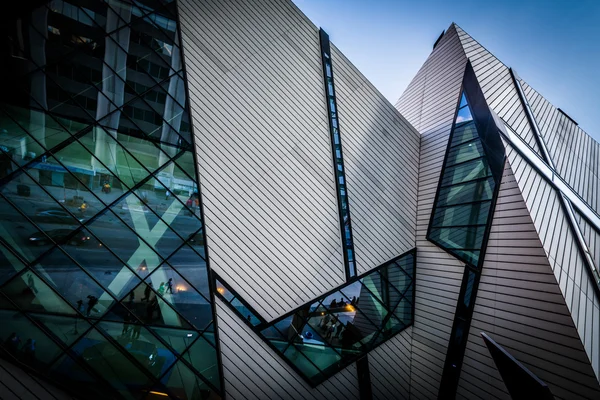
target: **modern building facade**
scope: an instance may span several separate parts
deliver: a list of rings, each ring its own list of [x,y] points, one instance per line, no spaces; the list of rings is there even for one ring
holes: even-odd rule
[[[600,398],[600,144],[454,23],[437,40],[429,57],[395,105],[390,104],[317,27],[291,1],[147,0],[53,0],[27,3],[4,18],[0,87],[0,340],[1,351],[0,398],[111,399],[354,399],[541,398],[590,399]]]

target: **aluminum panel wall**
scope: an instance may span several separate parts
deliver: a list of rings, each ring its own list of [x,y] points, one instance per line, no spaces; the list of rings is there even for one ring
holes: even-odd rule
[[[600,214],[600,144],[593,139],[525,82],[521,80],[524,92],[538,124],[545,144],[559,174],[596,212]]]
[[[411,379],[412,326],[411,326],[368,354],[370,368],[373,398],[382,400],[393,399],[410,399]]]
[[[359,275],[415,247],[415,221],[417,202],[418,159],[420,135],[351,63],[336,47],[332,45],[332,58],[340,125],[340,130],[348,192],[357,270]]]
[[[259,338],[249,329],[247,325],[220,300],[216,300],[220,335],[222,360],[226,394],[228,399],[306,399],[335,399],[342,400],[359,398],[359,393],[356,369],[356,364],[351,365],[328,380],[315,388],[311,387]]]
[[[505,65],[459,27],[455,25],[466,55],[471,62],[489,107],[500,117],[506,121],[537,153],[541,154],[536,141],[535,134],[528,123],[526,113],[522,106],[517,90],[510,75],[509,68]]]
[[[270,0],[255,1],[179,0],[183,45],[202,188],[208,245],[211,267],[220,274],[254,307],[267,318],[275,318],[345,281],[341,236],[317,28],[290,2]]]
[[[555,277],[575,325],[581,341],[598,379],[600,366],[600,305],[593,287],[594,283],[590,278],[586,270],[586,266],[577,246],[576,240],[569,227],[567,217],[560,206],[559,195],[515,150],[507,145],[507,155],[517,182]]]
[[[600,398],[600,386],[597,381],[568,309],[518,185],[507,162],[500,188],[477,296],[469,337],[456,398],[477,399],[511,399],[479,332],[488,334],[541,379],[548,384],[556,398]]]
[[[421,133],[416,239],[417,243],[417,268],[415,314],[413,329],[411,365],[411,396],[418,399],[437,398],[439,386],[462,278],[464,267],[460,262],[425,239],[439,178],[458,100],[467,59],[453,24],[435,48],[395,106]]]

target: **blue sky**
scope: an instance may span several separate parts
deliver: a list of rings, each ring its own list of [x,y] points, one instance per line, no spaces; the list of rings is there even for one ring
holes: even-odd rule
[[[370,0],[294,0],[297,6],[317,25],[326,30],[330,38],[361,71],[392,103],[396,101],[430,53],[433,44],[442,31],[455,22],[507,65],[513,67],[519,75],[553,104],[568,113],[591,136],[600,142],[600,0],[500,0],[496,1],[456,0]]]

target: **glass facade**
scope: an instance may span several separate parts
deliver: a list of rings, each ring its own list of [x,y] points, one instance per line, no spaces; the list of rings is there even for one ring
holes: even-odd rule
[[[412,251],[389,262],[289,313],[268,323],[262,318],[221,279],[217,278],[215,282],[217,295],[309,383],[315,386],[364,356],[368,352],[412,324],[413,318],[415,263],[415,252]]]
[[[337,107],[329,38],[327,34],[320,28],[320,41],[326,99],[329,121],[337,191],[338,191],[338,199],[344,256],[346,267],[346,274],[348,279],[352,278],[356,276],[356,269],[351,224],[350,213],[344,167],[338,115]]]
[[[428,239],[432,241],[469,265],[479,266],[484,236],[491,213],[491,205],[496,186],[496,182],[490,166],[472,114],[464,92],[461,97],[447,152],[434,209],[429,228]]]
[[[54,0],[45,3],[7,28],[12,46],[2,53],[1,63],[10,73],[1,79],[0,120],[0,336],[3,355],[63,384],[71,391],[83,394],[83,398],[152,398],[164,395],[179,399],[217,399],[222,391],[212,295],[210,289],[197,177],[175,6],[171,0],[108,1]]]
[[[493,214],[505,163],[505,151],[494,116],[488,107],[472,67],[468,62],[464,76],[463,85],[449,142],[429,226],[428,239],[464,262],[465,267],[441,380],[440,397],[444,397],[448,393],[456,393],[467,342],[490,229],[492,224]]]

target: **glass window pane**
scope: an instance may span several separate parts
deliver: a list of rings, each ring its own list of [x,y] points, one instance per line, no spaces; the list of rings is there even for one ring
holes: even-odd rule
[[[211,343],[201,336],[190,348],[187,353],[184,354],[184,358],[209,382],[219,389],[220,387],[220,377],[218,365],[216,349]]]
[[[19,361],[35,368],[45,366],[57,357],[62,351],[58,345],[43,331],[30,320],[21,313],[10,311],[4,311],[0,310],[0,319],[5,322],[0,325],[0,338],[6,351]]]
[[[450,206],[441,208],[437,208],[432,221],[432,227],[447,227],[454,226],[477,225],[484,225],[487,221],[490,209],[491,201],[484,201],[464,205]]]
[[[456,120],[457,125],[461,123],[464,123],[472,120],[473,118],[471,114],[471,112],[468,106],[466,106],[466,107],[459,109]]]

